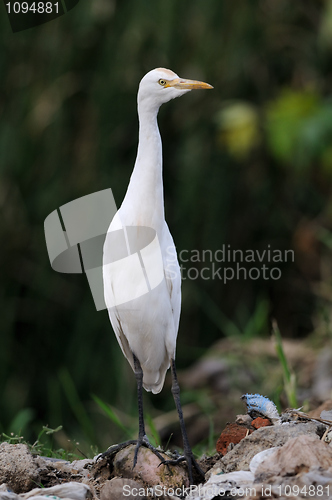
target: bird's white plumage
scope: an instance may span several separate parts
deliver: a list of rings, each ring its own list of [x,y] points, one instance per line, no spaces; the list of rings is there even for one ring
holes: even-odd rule
[[[136,161],[125,197],[121,206],[111,223],[104,244],[103,265],[104,295],[111,322],[122,351],[134,370],[133,352],[138,359],[143,371],[143,385],[146,390],[157,394],[162,388],[167,370],[171,359],[175,359],[175,352],[181,305],[181,275],[173,240],[165,220],[162,173],[162,144],[157,122],[157,114],[161,105],[194,89],[213,87],[203,82],[182,79],[170,69],[158,68],[147,73],[140,82],[137,100],[139,120],[139,141]],[[146,291],[148,268],[142,271],[142,256],[143,252],[132,251],[128,233],[134,231],[134,240],[138,242],[147,227],[155,232],[160,250],[152,255],[153,268],[162,279],[158,280],[158,285]],[[114,249],[112,237],[116,231],[124,234],[123,245],[127,247],[127,257],[124,262],[111,263]]]

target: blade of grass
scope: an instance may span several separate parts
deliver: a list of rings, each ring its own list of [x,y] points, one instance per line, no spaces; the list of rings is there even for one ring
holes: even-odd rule
[[[155,426],[152,418],[150,414],[147,414],[145,418],[151,434],[154,441],[154,444],[156,447],[161,446],[160,437],[158,432]]]
[[[166,452],[169,448],[169,445],[171,440],[173,436],[173,434],[172,432],[169,436],[168,440],[164,449],[165,449]]]
[[[9,426],[10,431],[14,433],[15,434],[20,434],[24,433],[26,429],[31,423],[35,417],[35,412],[33,409],[29,408],[24,408],[17,413],[15,417],[12,421]]]
[[[92,395],[92,397],[97,405],[105,412],[108,418],[118,427],[130,438],[132,438],[132,435],[130,431],[124,426],[119,418],[115,413],[111,407],[100,399],[97,395]]]
[[[290,368],[286,357],[284,351],[282,342],[282,338],[276,321],[274,319],[272,325],[273,331],[273,335],[277,354],[282,367],[284,382],[284,386],[288,401],[289,405],[293,408],[297,408],[296,387],[296,377]]]

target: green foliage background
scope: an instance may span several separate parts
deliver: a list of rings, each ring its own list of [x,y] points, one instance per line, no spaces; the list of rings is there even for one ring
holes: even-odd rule
[[[119,438],[118,429],[103,418],[91,394],[122,410],[124,424],[130,428],[135,415],[135,382],[113,336],[106,311],[96,313],[85,276],[57,274],[50,267],[44,239],[43,222],[47,215],[61,205],[89,193],[111,187],[119,207],[124,195],[135,158],[137,143],[136,91],[141,77],[153,67],[169,67],[184,77],[204,80],[214,85],[214,91],[193,93],[162,107],[159,120],[164,146],[164,174],[166,217],[178,249],[217,250],[228,244],[234,249],[295,249],[295,261],[283,264],[281,280],[233,280],[225,284],[220,280],[186,279],[183,283],[183,304],[178,347],[178,367],[187,366],[222,336],[234,333],[268,335],[270,316],[276,317],[283,335],[302,336],[312,330],[318,303],[313,283],[325,290],[325,303],[330,304],[331,265],[330,261],[332,210],[331,186],[332,170],[332,0],[291,2],[284,0],[190,0],[149,1],[145,0],[83,0],[68,14],[42,26],[13,34],[2,6],[0,25],[0,143],[1,269],[0,432],[23,431],[32,440],[43,424],[64,426],[63,444],[66,437],[83,440],[82,449],[95,442],[101,450]],[[149,412],[170,407],[171,403],[159,396],[147,401]],[[196,262],[189,265],[199,270],[207,264]]]

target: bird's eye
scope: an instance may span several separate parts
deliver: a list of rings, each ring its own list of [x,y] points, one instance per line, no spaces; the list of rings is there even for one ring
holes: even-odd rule
[[[165,80],[161,79],[160,78],[158,82],[161,86],[165,86],[167,82]]]

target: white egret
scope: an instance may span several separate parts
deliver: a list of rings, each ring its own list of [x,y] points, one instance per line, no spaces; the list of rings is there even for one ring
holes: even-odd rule
[[[135,467],[140,446],[145,446],[153,450],[164,464],[186,460],[191,484],[193,481],[192,467],[203,474],[194,458],[188,440],[181,407],[175,364],[176,341],[178,330],[181,305],[181,275],[173,240],[165,220],[162,173],[162,144],[157,121],[158,111],[161,105],[194,89],[212,89],[211,85],[203,82],[183,79],[169,69],[159,68],[148,72],[140,82],[137,100],[139,121],[139,140],[137,157],[126,194],[121,206],[111,223],[104,243],[103,266],[104,294],[112,325],[121,349],[135,373],[138,393],[139,431],[134,460]],[[172,390],[180,421],[185,456],[167,462],[149,442],[145,434],[142,397],[142,387],[154,393],[159,393],[163,386],[166,372],[171,365],[172,375]],[[143,293],[149,268],[145,268],[140,255],[140,268],[131,267],[134,261],[133,239],[128,234],[128,228],[134,229],[134,238],[139,239],[143,228],[151,228],[156,233],[160,253],[163,278],[156,288],[151,286],[147,293]],[[132,258],[127,261],[126,267],[112,265],[114,250],[114,232],[122,232],[128,253]],[[133,286],[138,291],[133,298]]]

